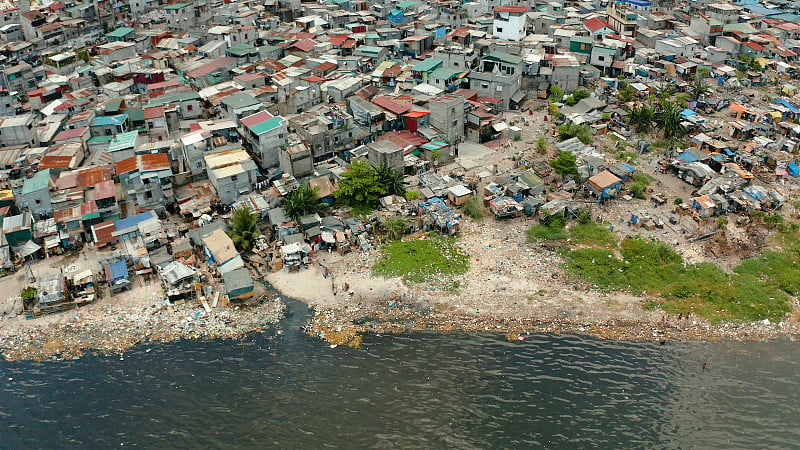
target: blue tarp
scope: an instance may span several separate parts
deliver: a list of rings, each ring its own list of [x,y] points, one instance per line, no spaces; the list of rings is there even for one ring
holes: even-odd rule
[[[622,164],[620,165],[630,171],[631,174],[635,173],[635,169],[631,166],[626,164]]]
[[[729,156],[733,156],[736,154],[728,148],[726,147],[727,148],[723,148],[723,152],[727,155]]]
[[[127,265],[125,261],[119,261],[109,265],[109,270],[111,279],[108,281],[114,281],[129,277],[128,276],[128,270]]]
[[[680,114],[683,119],[688,119],[689,117],[697,114],[696,112],[689,109],[684,109]]]
[[[791,176],[796,177],[800,174],[800,168],[796,162],[790,162],[792,163],[788,164],[787,169],[788,172]]]
[[[693,154],[689,152],[683,152],[677,156],[677,159],[688,163],[690,162],[694,162],[698,161],[698,158]]]
[[[798,108],[788,101],[784,99],[776,99],[775,98],[774,103],[782,105],[789,109],[793,114],[797,114],[800,113],[800,109],[798,109]]]

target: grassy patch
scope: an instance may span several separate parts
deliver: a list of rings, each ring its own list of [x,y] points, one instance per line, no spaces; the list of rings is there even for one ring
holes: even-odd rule
[[[565,229],[566,222],[562,214],[558,214],[550,217],[546,222],[531,226],[527,231],[527,235],[528,241],[533,243],[540,242],[548,242],[566,240],[568,237],[567,233]]]
[[[486,214],[486,209],[482,203],[482,199],[477,196],[473,196],[463,205],[462,211],[465,215],[477,221],[481,221],[485,218]]]
[[[610,230],[610,224],[598,224],[594,222],[571,225],[568,230],[570,239],[573,243],[578,245],[599,247],[612,248],[616,247],[617,242]]]
[[[767,318],[777,322],[791,310],[789,297],[780,284],[752,275],[769,266],[768,260],[755,267],[749,267],[741,273],[728,274],[713,264],[684,265],[681,257],[666,244],[641,238],[627,238],[620,243],[621,259],[611,250],[600,248],[582,248],[564,252],[566,269],[571,274],[605,289],[623,290],[640,295],[644,293],[660,297],[657,301],[661,308],[670,313],[694,313],[713,322],[728,321],[753,321]],[[651,304],[646,305],[652,309],[655,305]]]
[[[622,151],[617,154],[616,159],[620,161],[626,162],[630,159],[630,162],[635,162],[638,156],[638,154],[633,152],[623,151]]]
[[[426,239],[419,239],[404,241],[397,241],[390,243],[383,248],[383,255],[372,268],[373,274],[385,277],[403,277],[410,282],[426,282],[435,280],[440,276],[452,276],[464,274],[468,269],[469,257],[462,249],[457,246],[455,238],[434,237]]]

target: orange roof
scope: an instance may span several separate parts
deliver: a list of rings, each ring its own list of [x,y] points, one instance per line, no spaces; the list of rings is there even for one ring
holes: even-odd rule
[[[162,117],[165,115],[163,106],[155,106],[149,107],[144,109],[144,120]]]
[[[168,170],[170,169],[170,165],[168,157],[166,153],[156,153],[150,154],[138,155],[121,161],[117,163],[117,173],[119,175],[137,170],[142,172],[153,171]]]
[[[47,169],[69,169],[73,158],[72,156],[45,155],[41,160],[38,166],[40,170]]]

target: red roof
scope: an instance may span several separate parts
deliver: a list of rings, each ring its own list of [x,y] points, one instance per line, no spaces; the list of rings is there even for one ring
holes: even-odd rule
[[[101,182],[112,179],[115,173],[114,170],[114,165],[110,164],[98,166],[78,170],[78,178],[77,182],[79,186],[84,187],[94,186]]]
[[[114,197],[116,196],[116,189],[115,184],[113,180],[108,180],[100,183],[94,186],[95,196],[96,200]]]
[[[751,41],[745,41],[744,44],[745,45],[752,49],[752,50],[759,51],[764,49],[765,48],[761,45]]]
[[[353,48],[356,46],[357,42],[358,41],[351,39],[347,39],[341,46],[341,48],[346,49]]]
[[[316,34],[308,32],[299,32],[294,35],[298,39],[304,40],[308,40],[312,39],[316,37]]]
[[[320,77],[316,76],[306,76],[308,77],[303,77],[300,79],[311,83],[321,83],[327,81],[327,79],[325,78]]]
[[[137,156],[133,156],[135,157],[128,158],[118,162],[116,165],[116,169],[117,175],[121,175],[127,173],[137,170],[138,166],[137,162]]]
[[[186,75],[191,78],[196,78],[208,74],[212,72],[223,68],[229,65],[235,64],[236,60],[232,58],[220,57],[198,68],[188,72]]]
[[[416,147],[428,143],[428,140],[407,130],[402,131],[388,132],[378,138],[377,141],[385,140],[389,140],[394,143],[405,148],[410,145]]]
[[[262,111],[257,113],[250,116],[244,118],[239,121],[245,126],[250,127],[262,123],[273,118],[273,115],[266,111]]]
[[[501,5],[494,8],[493,11],[498,12],[523,13],[528,11],[529,7],[521,6]]]
[[[286,47],[288,49],[294,48],[306,53],[311,52],[317,44],[317,42],[309,39],[301,39],[297,41]]]
[[[141,171],[147,171],[170,170],[170,165],[167,153],[156,153],[154,154],[150,154],[138,155],[139,161],[139,167]]]
[[[45,155],[40,161],[38,167],[40,170],[47,169],[68,169],[73,159],[73,156],[49,155]]]
[[[403,117],[416,118],[420,118],[430,114],[430,112],[424,111],[412,111],[403,115]]]
[[[329,38],[328,42],[335,46],[339,46],[344,43],[347,39],[349,35],[345,34],[346,35],[340,35],[334,36]]]
[[[179,86],[180,82],[176,79],[171,80],[167,80],[162,82],[154,83],[147,85],[146,84],[147,90],[151,91],[171,87]]]
[[[54,142],[62,141],[72,139],[80,138],[88,129],[87,127],[79,127],[79,128],[63,130],[59,134],[54,137]]]
[[[95,242],[97,247],[102,247],[118,240],[118,238],[112,235],[116,231],[116,227],[114,221],[108,221],[98,224],[92,226],[93,233],[95,238]]]
[[[163,106],[155,106],[151,107],[144,108],[144,120],[151,119],[165,116],[165,114]]]
[[[401,115],[411,110],[412,104],[409,102],[401,102],[382,96],[374,97],[371,102],[388,111],[396,115]]]
[[[605,21],[598,17],[594,17],[583,22],[583,25],[593,33],[598,31],[605,27],[611,29],[613,28]]]

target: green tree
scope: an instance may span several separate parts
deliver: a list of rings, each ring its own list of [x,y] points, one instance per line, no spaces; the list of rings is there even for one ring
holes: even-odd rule
[[[282,206],[287,215],[293,219],[297,220],[302,216],[321,212],[323,208],[318,195],[318,188],[310,188],[306,183],[294,191],[288,194],[283,200]]]
[[[556,173],[564,177],[568,175],[578,176],[579,175],[576,162],[576,157],[572,153],[564,151],[559,151],[559,156],[555,159],[550,161],[549,163]]]
[[[406,192],[406,186],[407,184],[402,173],[389,167],[383,164],[377,168],[376,171],[380,184],[384,186],[387,195],[393,195],[404,196]]]
[[[560,140],[565,140],[576,137],[584,144],[590,144],[592,141],[592,136],[588,125],[584,124],[579,125],[572,123],[559,125],[558,130]]]
[[[589,92],[584,89],[579,89],[574,91],[572,95],[566,99],[565,103],[571,106],[573,106],[581,100],[590,96]]]
[[[696,73],[696,77],[698,80],[703,79],[708,77],[710,73],[709,69],[703,67],[699,68],[698,68]]]
[[[384,221],[383,224],[387,234],[387,238],[392,241],[401,239],[405,232],[408,227],[408,223],[405,218],[397,217],[390,219]]]
[[[231,225],[232,229],[228,233],[237,249],[240,251],[247,251],[251,248],[256,238],[260,233],[257,226],[258,218],[257,214],[247,207],[235,208],[231,221]]]
[[[339,187],[333,195],[345,205],[362,210],[371,210],[376,206],[378,199],[386,194],[386,189],[380,182],[377,172],[370,165],[367,161],[361,160],[354,160],[347,171],[343,173],[339,183]]]
[[[555,102],[559,102],[563,99],[564,93],[564,92],[560,87],[556,85],[552,85],[549,89],[550,93],[550,99]]]
[[[551,103],[548,107],[548,112],[554,120],[557,120],[561,115],[561,114],[558,107],[555,103]]]
[[[679,105],[670,102],[666,102],[661,105],[661,109],[656,116],[656,123],[659,129],[662,131],[664,139],[670,141],[675,141],[685,136],[686,130],[682,123],[682,119],[680,115],[681,111]]]
[[[620,87],[618,93],[618,97],[621,102],[626,103],[630,102],[636,94],[636,90],[627,83],[623,82]]]
[[[545,137],[544,136],[540,136],[537,140],[536,145],[536,149],[538,154],[542,155],[546,154],[548,145],[548,143]]]

